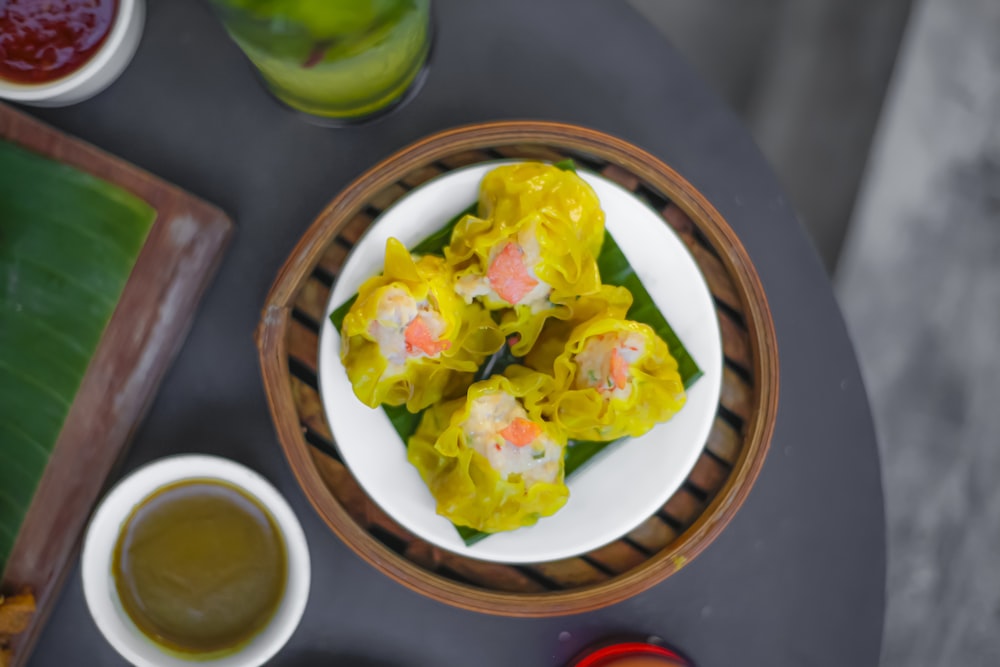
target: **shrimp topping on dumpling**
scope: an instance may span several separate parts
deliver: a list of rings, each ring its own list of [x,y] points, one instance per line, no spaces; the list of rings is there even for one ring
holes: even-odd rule
[[[442,258],[430,256],[414,258],[399,240],[390,237],[387,242],[383,273],[363,283],[343,322],[341,332],[341,357],[355,393],[362,402],[373,408],[381,404],[397,406],[405,404],[409,411],[415,412],[465,389],[484,359],[502,346],[504,338],[487,311],[477,303],[466,303],[453,290],[454,274]]]
[[[638,333],[629,331],[619,332],[598,335],[587,339],[582,348],[574,357],[578,370],[573,382],[576,389],[591,387],[609,398],[627,399],[633,390],[631,369],[645,353],[646,343],[645,338]]]
[[[531,165],[529,172],[534,174],[538,168],[547,180],[521,182],[524,170],[499,167],[483,177],[479,215],[465,215],[454,227],[444,256],[455,272],[454,291],[468,303],[477,301],[490,311],[500,311],[499,326],[505,336],[517,335],[514,355],[523,356],[531,349],[546,321],[551,318],[565,319],[571,316],[570,307],[578,298],[598,293],[602,286],[596,258],[604,236],[604,216],[594,196],[586,201],[551,199],[537,189],[553,178],[570,182],[575,193],[592,193],[590,186],[575,174],[562,172],[548,165]],[[516,181],[505,188],[508,178]]]
[[[541,259],[540,247],[533,226],[522,230],[511,239],[497,244],[490,250],[486,274],[474,272],[460,276],[455,285],[456,292],[468,301],[480,297],[485,297],[484,301],[489,304],[526,307],[535,312],[550,307],[549,296],[553,288],[536,274],[536,269]]]
[[[567,438],[556,425],[541,415],[540,400],[553,389],[551,376],[513,365],[503,373],[472,385],[465,398],[437,404],[425,411],[415,434],[408,440],[407,459],[417,468],[437,503],[437,512],[457,525],[470,527],[483,532],[499,532],[534,524],[539,518],[553,514],[565,504],[569,493],[564,481],[564,455]]]
[[[509,393],[498,391],[481,395],[469,402],[469,415],[461,424],[468,445],[488,460],[490,465],[504,480],[513,475],[519,475],[527,487],[541,481],[552,483],[557,481],[561,472],[562,446],[547,434],[539,423],[531,420],[520,401]]]
[[[377,317],[370,325],[369,331],[374,341],[378,344],[383,356],[395,365],[404,365],[407,358],[418,357],[435,358],[451,347],[451,341],[443,338],[446,332],[446,324],[440,313],[426,300],[419,302],[409,293],[400,287],[393,286],[383,291],[378,302]]]
[[[544,402],[543,413],[561,426],[570,438],[605,441],[627,436],[639,437],[659,423],[669,420],[685,403],[686,395],[677,364],[665,342],[648,325],[609,315],[601,315],[576,326],[571,333],[562,353],[554,360],[553,369],[557,389]]]

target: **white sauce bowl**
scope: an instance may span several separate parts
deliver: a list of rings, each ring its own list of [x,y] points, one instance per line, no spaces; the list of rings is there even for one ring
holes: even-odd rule
[[[0,98],[28,105],[47,107],[65,106],[81,102],[99,93],[116,80],[131,61],[142,35],[145,17],[145,0],[118,0],[118,6],[114,21],[104,42],[95,54],[78,69],[64,77],[48,82],[36,84],[22,84],[0,78]]]
[[[88,527],[82,554],[82,579],[87,606],[100,631],[112,646],[127,660],[138,667],[188,667],[194,664],[210,667],[256,667],[265,663],[287,643],[301,619],[308,598],[310,582],[310,557],[304,532],[292,509],[276,489],[259,474],[233,461],[208,455],[179,455],[158,460],[138,469],[117,484],[100,503]],[[159,645],[140,631],[123,608],[117,593],[112,570],[114,549],[125,523],[135,508],[162,487],[189,479],[220,480],[236,487],[255,499],[270,512],[279,527],[285,542],[288,569],[283,599],[267,626],[235,652],[212,659],[183,656]]]

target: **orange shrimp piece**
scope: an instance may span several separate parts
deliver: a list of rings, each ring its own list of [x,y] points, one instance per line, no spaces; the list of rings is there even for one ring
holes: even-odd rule
[[[438,340],[433,337],[427,325],[422,318],[418,316],[409,323],[406,328],[404,334],[407,352],[413,354],[417,351],[422,352],[428,356],[433,356],[438,354],[442,351],[449,349],[451,345],[451,341],[447,340]]]
[[[523,262],[523,252],[515,243],[508,243],[492,262],[487,273],[487,277],[492,288],[501,298],[514,306],[539,283],[529,274]]]
[[[620,354],[617,348],[614,348],[611,353],[610,366],[610,374],[615,386],[619,389],[624,389],[628,381],[628,376],[629,364]]]
[[[518,447],[522,447],[531,443],[541,434],[542,428],[537,424],[529,420],[521,418],[515,418],[507,427],[500,431],[500,435],[504,437],[507,441]]]

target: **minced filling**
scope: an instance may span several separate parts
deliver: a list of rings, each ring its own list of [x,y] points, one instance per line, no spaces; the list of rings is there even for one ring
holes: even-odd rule
[[[632,365],[636,363],[644,353],[645,341],[640,334],[632,332],[619,332],[597,335],[587,339],[580,352],[573,357],[578,369],[573,383],[576,389],[594,388],[607,398],[627,399],[631,395],[633,384]]]
[[[446,328],[445,320],[428,300],[417,302],[404,288],[390,287],[382,293],[378,306],[376,319],[369,325],[369,332],[382,354],[392,366],[403,366],[407,359],[425,357],[435,358],[450,347],[450,342],[442,338]]]
[[[536,424],[537,436],[527,442],[523,433],[533,431],[525,426],[524,422],[530,422],[523,406],[514,396],[499,390],[473,399],[469,407],[469,416],[462,425],[468,445],[487,459],[490,465],[504,480],[517,475],[529,486],[538,482],[552,483],[558,480],[563,449]],[[517,442],[506,439],[504,431]]]

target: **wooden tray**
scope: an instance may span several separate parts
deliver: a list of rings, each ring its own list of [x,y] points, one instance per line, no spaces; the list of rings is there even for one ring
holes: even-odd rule
[[[762,287],[740,241],[711,205],[675,172],[644,151],[608,135],[574,126],[539,122],[499,122],[445,131],[404,149],[359,177],[325,209],[307,232],[282,269],[268,297],[257,336],[264,383],[281,444],[302,487],[321,516],[350,547],[384,573],[415,590],[449,604],[482,612],[516,616],[545,616],[589,611],[630,597],[678,571],[714,539],[742,504],[762,465],[773,429],[778,398],[778,363],[774,329]],[[452,169],[489,160],[511,157],[557,161],[568,158],[623,185],[661,213],[690,249],[714,296],[726,356],[718,414],[703,452],[685,483],[663,507],[625,537],[586,554],[561,561],[515,566],[482,562],[435,548],[402,528],[367,497],[338,457],[317,391],[317,338],[330,290],[351,247],[382,210],[413,187]]]
[[[148,202],[158,215],[77,393],[0,580],[0,592],[12,593],[28,587],[36,596],[37,610],[27,630],[12,639],[13,665],[24,665],[71,567],[89,514],[154,396],[159,383],[186,336],[202,294],[218,266],[234,226],[219,209],[127,163],[81,141],[69,137],[9,107],[0,105],[0,137],[116,184]]]

